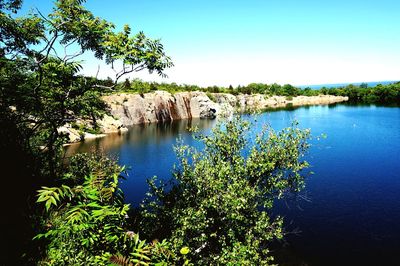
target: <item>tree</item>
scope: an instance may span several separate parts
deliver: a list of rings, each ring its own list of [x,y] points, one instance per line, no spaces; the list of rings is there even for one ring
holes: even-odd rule
[[[2,202],[9,202],[10,198],[21,198],[21,204],[27,204],[31,192],[47,178],[53,183],[58,183],[64,172],[62,146],[66,141],[65,136],[59,132],[59,128],[67,123],[72,123],[79,119],[91,119],[95,127],[96,120],[104,114],[104,104],[99,97],[101,91],[113,89],[120,78],[129,73],[147,69],[165,77],[164,70],[173,65],[159,40],[151,40],[141,32],[132,35],[128,25],[120,32],[116,32],[114,24],[95,16],[83,6],[84,0],[56,0],[52,13],[46,16],[37,10],[24,17],[18,17],[18,11],[21,6],[22,0],[0,0],[0,121],[2,142],[0,154],[11,159],[2,161],[2,171],[13,176],[17,173],[21,175],[4,181],[6,187],[21,187],[17,182],[33,185],[26,190],[19,189],[20,195],[11,197],[6,193],[2,193]],[[80,74],[82,67],[77,59],[86,52],[93,52],[95,57],[103,60],[117,72],[111,84],[104,84],[96,78],[86,77]],[[17,212],[16,217],[27,216],[25,207],[13,206],[12,215]],[[20,238],[16,234],[25,230],[19,228],[11,231],[15,234],[3,240],[13,244],[12,238]],[[11,223],[7,223],[2,228],[9,228]],[[11,263],[18,263],[10,257]]]
[[[126,78],[123,84],[123,89],[126,90],[130,90],[131,88],[131,84],[128,78]]]
[[[297,88],[289,84],[285,84],[282,88],[284,95],[289,96],[298,96],[300,94],[300,90]]]
[[[237,117],[215,127],[211,136],[198,136],[204,147],[201,152],[182,144],[175,148],[179,159],[171,185],[153,179],[149,181],[151,189],[148,197],[142,205],[143,209],[142,213],[143,217],[140,227],[148,238],[169,238],[175,251],[184,245],[190,248],[189,258],[198,265],[256,265],[269,264],[272,260],[268,250],[269,245],[272,240],[283,236],[282,228],[283,220],[280,216],[272,217],[271,210],[274,200],[282,197],[290,192],[296,192],[303,188],[304,183],[303,170],[309,164],[303,160],[303,156],[308,147],[307,141],[310,131],[291,127],[277,133],[268,127],[257,137],[252,147],[247,135],[251,125]]]
[[[274,83],[270,86],[270,90],[273,95],[282,95],[281,91],[282,89],[280,85],[276,83]]]
[[[100,105],[96,88],[104,89],[104,85],[100,85],[96,79],[84,77],[78,74],[82,68],[76,58],[88,51],[92,51],[96,58],[105,60],[116,72],[115,81],[108,89],[113,89],[121,77],[129,73],[147,69],[151,72],[156,71],[160,76],[165,76],[164,69],[173,65],[169,57],[165,55],[162,44],[157,40],[148,39],[142,31],[132,37],[130,28],[126,25],[122,32],[115,32],[113,24],[103,19],[96,17],[82,5],[84,1],[76,0],[56,0],[53,12],[46,17],[40,11],[25,18],[14,18],[9,12],[16,12],[20,6],[20,1],[1,1],[2,13],[2,19],[0,50],[3,55],[1,59],[1,107],[6,110],[11,106],[16,109],[19,116],[17,123],[24,124],[24,128],[28,131],[26,143],[32,148],[43,147],[48,157],[46,161],[58,161],[58,149],[64,140],[57,129],[65,124],[73,122],[80,116],[88,116],[96,125],[96,119],[103,115],[104,105]],[[63,47],[63,51],[56,50],[56,44]],[[71,47],[78,47],[77,51],[70,51]],[[121,63],[121,69],[117,70],[117,63]],[[53,174],[56,169],[49,169]],[[50,164],[50,168],[55,168]]]

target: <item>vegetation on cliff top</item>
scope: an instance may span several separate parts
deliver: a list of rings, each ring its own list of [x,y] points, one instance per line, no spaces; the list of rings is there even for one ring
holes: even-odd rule
[[[234,95],[243,94],[259,94],[295,97],[296,96],[311,96],[324,95],[347,96],[351,102],[364,103],[400,103],[400,82],[385,85],[379,84],[373,87],[369,87],[366,83],[361,84],[357,86],[350,84],[346,86],[329,88],[323,87],[320,89],[312,89],[308,87],[302,89],[289,84],[281,85],[274,83],[275,84],[252,83],[247,85],[234,87],[232,86],[226,87],[216,86],[202,87],[195,85],[191,85],[171,83],[146,82],[139,79],[127,80],[116,85],[115,91],[122,92],[145,93],[160,90],[167,91],[171,93],[189,91],[202,91],[208,93],[229,93]],[[112,79],[99,81],[104,84],[112,84]]]

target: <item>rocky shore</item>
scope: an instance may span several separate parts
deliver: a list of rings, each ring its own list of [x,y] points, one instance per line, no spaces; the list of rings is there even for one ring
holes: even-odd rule
[[[247,95],[234,95],[226,93],[217,93],[207,94],[199,91],[191,92],[179,92],[174,94],[164,91],[156,91],[151,93],[139,94],[121,93],[103,96],[103,100],[108,104],[111,116],[107,115],[99,122],[100,130],[102,134],[92,134],[80,132],[69,125],[60,128],[60,131],[69,135],[70,142],[75,142],[91,138],[101,137],[108,133],[121,132],[126,131],[128,126],[139,124],[162,122],[185,119],[198,118],[213,118],[224,115],[229,115],[236,111],[253,110],[260,110],[268,108],[276,108],[285,107],[289,105],[293,106],[316,105],[329,104],[347,101],[349,97],[335,96],[330,95],[289,97],[281,96],[268,96],[259,94]]]

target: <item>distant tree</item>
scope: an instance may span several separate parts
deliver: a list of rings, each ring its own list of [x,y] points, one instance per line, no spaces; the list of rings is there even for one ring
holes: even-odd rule
[[[129,79],[127,78],[126,78],[123,85],[124,90],[130,90],[131,88],[131,83]]]
[[[327,89],[324,85],[320,90],[320,93],[324,95],[328,94],[329,91],[328,88]]]
[[[309,87],[307,87],[303,89],[302,94],[306,96],[312,96],[312,89]]]
[[[281,86],[279,84],[275,83],[274,83],[270,86],[270,90],[273,95],[282,95]]]
[[[289,96],[298,96],[300,92],[299,89],[289,84],[285,84],[282,88],[284,95]]]
[[[105,81],[103,82],[104,86],[108,87],[112,87],[114,84],[114,82],[111,77],[107,77]]]

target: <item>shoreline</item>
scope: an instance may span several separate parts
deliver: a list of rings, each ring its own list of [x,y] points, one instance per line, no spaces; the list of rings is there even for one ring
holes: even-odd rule
[[[128,93],[118,93],[102,96],[102,98],[109,107],[110,115],[106,115],[98,122],[100,134],[93,134],[77,130],[68,124],[60,128],[59,132],[67,135],[69,139],[68,145],[90,139],[99,138],[103,137],[111,133],[122,133],[127,131],[129,126],[143,124],[156,123],[195,118],[212,119],[221,116],[231,115],[236,112],[257,111],[268,109],[282,108],[290,106],[297,107],[315,105],[325,105],[344,102],[348,101],[349,97],[328,95],[310,96],[298,96],[294,97],[282,96],[270,96],[259,94],[246,95],[244,94],[235,95],[227,93],[206,93],[198,91],[190,92],[178,92],[174,94],[164,91],[156,91],[144,94]],[[85,123],[85,121],[80,121],[80,123]]]

